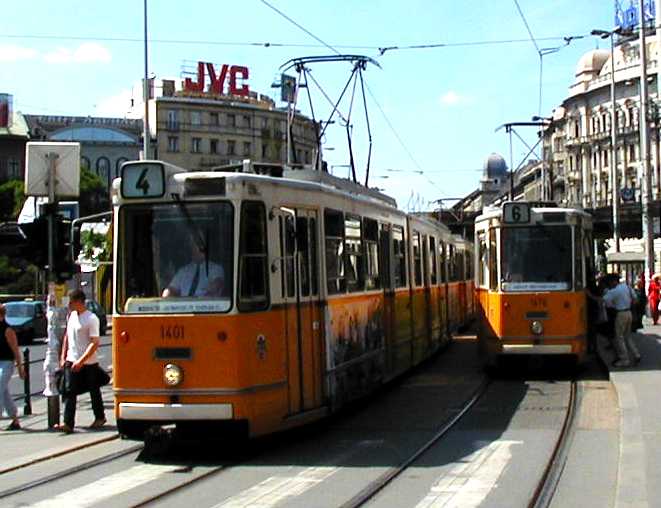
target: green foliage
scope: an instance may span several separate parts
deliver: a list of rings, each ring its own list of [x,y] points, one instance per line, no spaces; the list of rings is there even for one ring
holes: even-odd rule
[[[21,267],[16,264],[16,260],[13,260],[6,256],[0,256],[0,293],[15,294],[28,294],[34,292],[36,275],[38,270],[35,266],[23,263],[24,267]]]
[[[24,188],[24,183],[19,180],[10,180],[0,185],[0,222],[5,221],[15,221],[25,201]]]
[[[79,204],[81,217],[107,211],[110,209],[109,191],[105,187],[103,182],[99,176],[84,168],[81,168],[80,179],[80,193]]]
[[[110,261],[112,253],[112,246],[111,239],[109,235],[95,232],[91,230],[85,230],[81,232],[81,254],[84,259],[95,261]]]

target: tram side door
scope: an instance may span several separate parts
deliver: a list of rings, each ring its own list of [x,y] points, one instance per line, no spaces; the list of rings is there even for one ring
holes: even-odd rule
[[[281,230],[281,238],[284,288],[286,292],[286,328],[288,360],[289,413],[294,414],[318,407],[322,404],[322,373],[323,369],[322,330],[319,285],[318,218],[315,210],[287,210],[282,216],[284,226]]]

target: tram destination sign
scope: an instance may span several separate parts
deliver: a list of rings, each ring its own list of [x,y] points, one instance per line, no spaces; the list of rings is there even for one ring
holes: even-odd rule
[[[526,224],[530,223],[530,203],[514,202],[503,203],[503,222],[506,224]]]
[[[126,163],[122,166],[121,173],[121,193],[123,198],[153,198],[162,197],[165,192],[165,170],[163,164],[156,162],[136,162],[132,163]]]

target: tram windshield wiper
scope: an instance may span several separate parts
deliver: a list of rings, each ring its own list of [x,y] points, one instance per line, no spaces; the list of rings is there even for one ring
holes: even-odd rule
[[[207,227],[203,236],[202,231],[192,218],[185,203],[184,202],[177,193],[172,193],[172,197],[175,202],[184,216],[195,243],[200,252],[204,253],[205,261],[205,269],[208,274],[209,260],[209,254],[208,250],[209,240],[209,232]]]

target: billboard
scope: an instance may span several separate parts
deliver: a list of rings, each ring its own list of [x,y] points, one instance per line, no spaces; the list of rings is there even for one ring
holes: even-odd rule
[[[639,13],[639,0],[615,0],[615,26],[618,26],[625,30],[631,30],[638,27],[640,18]],[[656,15],[656,0],[644,0],[644,18],[646,26],[654,26]]]

